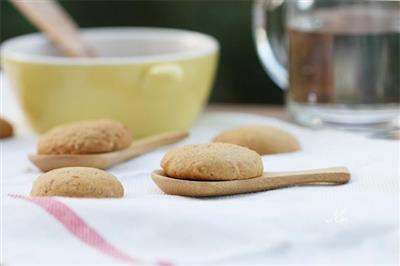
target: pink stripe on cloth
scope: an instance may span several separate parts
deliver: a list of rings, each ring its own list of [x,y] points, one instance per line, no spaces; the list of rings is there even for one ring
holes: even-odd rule
[[[65,204],[51,197],[34,197],[19,195],[13,195],[9,194],[10,197],[18,199],[22,199],[34,203],[44,209],[61,223],[70,232],[80,240],[86,244],[109,256],[119,260],[127,262],[131,264],[144,264],[144,262],[134,258],[118,249],[108,242],[69,207]],[[159,262],[158,265],[169,266],[173,264],[167,262]]]

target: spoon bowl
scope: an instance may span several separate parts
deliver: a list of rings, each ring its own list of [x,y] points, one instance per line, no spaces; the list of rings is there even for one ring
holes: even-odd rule
[[[101,169],[105,169],[130,159],[134,157],[156,149],[166,145],[173,144],[185,138],[189,135],[188,132],[183,131],[181,132],[170,132],[148,137],[134,142],[128,148],[112,152],[92,154],[75,154],[55,155],[39,154],[29,155],[28,157],[33,164],[34,164],[40,169],[45,172],[53,169],[65,167],[79,166],[84,167],[92,167]]]
[[[248,179],[227,181],[203,181],[179,179],[166,176],[162,170],[155,170],[152,174],[152,179],[161,190],[167,194],[194,197],[224,196],[245,193],[256,192],[292,186],[310,184],[326,184],[339,185],[349,182],[351,174],[347,168],[343,167],[334,167],[314,170],[283,172],[265,172],[262,176]]]

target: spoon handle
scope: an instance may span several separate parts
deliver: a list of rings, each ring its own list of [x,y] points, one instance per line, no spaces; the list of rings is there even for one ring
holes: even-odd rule
[[[342,184],[347,183],[350,179],[350,173],[348,169],[344,167],[334,167],[330,168],[311,170],[300,171],[284,172],[268,172],[264,173],[260,180],[266,188],[270,189],[283,187],[296,185],[311,184],[325,184],[329,183],[334,184]]]
[[[115,163],[119,163],[127,160],[135,156],[137,156],[167,145],[176,143],[181,140],[187,137],[189,133],[185,131],[180,131],[176,132],[169,132],[144,138],[140,140],[133,142],[130,147],[124,150],[120,151],[118,155],[115,159],[116,159]]]
[[[280,172],[266,172],[260,177],[250,179],[230,181],[225,182],[224,192],[228,194],[234,194],[252,192],[262,191],[281,188],[292,186],[310,184],[342,184],[347,183],[350,179],[350,173],[346,167],[333,167],[329,168],[302,171]],[[238,182],[236,184],[232,182]]]
[[[152,172],[152,178],[161,190],[168,194],[195,197],[220,196],[262,191],[298,185],[309,184],[342,184],[347,183],[350,179],[350,173],[346,167],[334,167],[332,168],[318,169],[314,170],[272,173],[266,172],[262,176],[248,179],[225,181],[200,181],[179,179],[168,177],[160,170]]]
[[[71,17],[67,14],[57,2],[53,0],[49,0],[31,1],[11,0],[15,7],[35,26],[48,35],[48,36],[66,55],[76,57],[89,57],[95,54],[89,49],[80,36],[78,27]]]

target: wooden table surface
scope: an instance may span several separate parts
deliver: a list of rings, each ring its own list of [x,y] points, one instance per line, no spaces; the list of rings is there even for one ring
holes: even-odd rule
[[[284,106],[278,105],[269,105],[237,104],[209,104],[206,109],[206,111],[218,111],[237,112],[255,114],[272,117],[284,120],[290,120],[289,115],[287,111]]]

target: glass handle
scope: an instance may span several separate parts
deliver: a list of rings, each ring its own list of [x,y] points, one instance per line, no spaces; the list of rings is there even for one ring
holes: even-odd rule
[[[261,60],[265,70],[271,78],[281,89],[286,90],[288,86],[288,73],[284,59],[287,58],[287,53],[285,41],[285,38],[280,38],[276,35],[280,29],[281,33],[285,31],[285,26],[279,28],[279,25],[284,25],[284,15],[282,11],[280,17],[277,9],[282,9],[284,4],[284,0],[255,0],[253,7],[253,33],[258,55]],[[284,48],[281,57],[279,58],[274,50],[275,47]],[[274,47],[271,43],[274,42]]]

